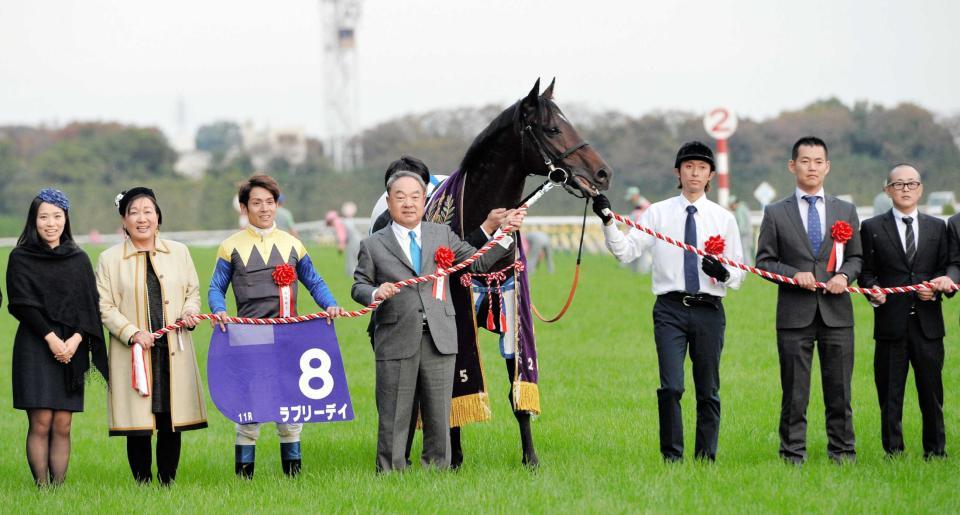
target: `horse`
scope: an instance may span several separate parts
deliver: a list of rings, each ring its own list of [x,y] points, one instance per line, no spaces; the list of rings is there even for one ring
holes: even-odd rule
[[[612,172],[604,160],[580,135],[553,100],[555,78],[541,94],[539,78],[528,94],[503,111],[475,138],[463,157],[458,171],[434,191],[427,212],[426,220],[451,224],[461,237],[479,248],[488,239],[480,228],[492,208],[515,208],[520,204],[527,177],[532,175],[547,176],[576,196],[591,196],[609,188]],[[523,465],[536,468],[539,464],[530,427],[530,416],[539,412],[539,393],[537,385],[536,352],[533,346],[532,318],[526,274],[522,267],[512,267],[518,258],[513,253],[496,264],[492,270],[503,270],[500,280],[515,278],[517,350],[513,357],[504,356],[511,382],[510,400],[520,429]],[[459,342],[451,423],[451,467],[458,468],[464,463],[460,428],[468,422],[489,419],[489,407],[479,365],[479,352],[476,345],[477,316],[460,316],[465,312],[473,315],[474,304],[469,289],[458,287],[458,275],[451,276],[451,296],[456,307]],[[520,355],[523,332],[531,346],[524,356]],[[522,251],[518,245],[515,253],[522,261]],[[505,311],[504,304],[499,303],[500,315]],[[491,302],[490,312],[497,310]],[[479,398],[474,397],[478,388]]]

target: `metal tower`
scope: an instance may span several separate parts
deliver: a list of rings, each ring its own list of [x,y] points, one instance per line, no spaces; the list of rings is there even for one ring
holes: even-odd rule
[[[338,171],[349,171],[362,163],[362,150],[356,138],[359,127],[357,79],[356,31],[361,12],[361,0],[319,0],[322,28],[323,69],[324,79],[323,114],[327,133],[325,151]]]

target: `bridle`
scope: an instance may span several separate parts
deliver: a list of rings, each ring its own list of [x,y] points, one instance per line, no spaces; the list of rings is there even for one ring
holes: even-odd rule
[[[562,165],[564,160],[583,148],[589,145],[589,141],[583,140],[564,150],[554,158],[551,158],[549,154],[535,134],[531,124],[526,125],[521,133],[521,158],[522,160],[524,146],[523,142],[524,134],[528,134],[548,170],[548,179],[556,185],[561,185],[572,195],[579,198],[586,198],[587,194],[578,188],[572,188],[567,182],[571,175],[567,170],[554,164],[555,162]]]

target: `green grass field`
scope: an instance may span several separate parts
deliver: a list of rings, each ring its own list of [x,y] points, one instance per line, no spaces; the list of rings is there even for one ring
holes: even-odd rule
[[[857,298],[856,357],[853,397],[858,456],[857,464],[839,467],[828,463],[819,370],[815,368],[808,419],[809,462],[800,469],[782,464],[777,456],[780,391],[774,325],[775,286],[753,277],[728,297],[726,343],[721,365],[723,416],[717,464],[685,463],[667,466],[659,459],[656,392],[658,377],[651,325],[652,298],[648,277],[634,275],[607,256],[587,256],[577,299],[566,317],[555,325],[537,324],[543,415],[533,424],[542,467],[534,473],[521,468],[518,432],[506,399],[507,376],[494,339],[487,335],[482,342],[494,413],[492,422],[468,426],[464,432],[465,466],[457,473],[419,469],[379,478],[374,472],[376,433],[373,356],[365,333],[366,319],[336,323],[357,418],[351,423],[307,425],[304,431],[304,474],[293,482],[281,475],[277,435],[265,427],[259,446],[256,478],[251,482],[238,482],[233,473],[234,426],[208,402],[210,428],[185,434],[177,484],[171,489],[135,487],[127,465],[124,438],[108,438],[103,384],[87,384],[86,411],[74,417],[71,466],[66,485],[52,492],[34,488],[24,453],[26,414],[13,409],[8,376],[15,322],[4,307],[0,316],[0,435],[0,512],[76,512],[264,511],[435,512],[833,512],[960,513],[960,480],[957,473],[960,456],[960,368],[957,361],[959,299],[946,302],[945,418],[951,459],[928,463],[922,460],[919,411],[911,378],[903,416],[907,456],[886,461],[880,443],[879,412],[873,378],[872,314],[865,301]],[[541,271],[533,276],[533,297],[543,312],[554,312],[566,296],[574,258],[560,255],[554,276]],[[339,256],[330,249],[313,248],[314,259],[340,302],[353,307]],[[688,361],[687,394],[683,400],[688,454],[693,448],[694,396]],[[214,249],[193,250],[203,286],[207,283],[215,255]],[[203,376],[210,328],[205,325],[195,333]],[[313,311],[313,305],[302,296],[301,312]]]

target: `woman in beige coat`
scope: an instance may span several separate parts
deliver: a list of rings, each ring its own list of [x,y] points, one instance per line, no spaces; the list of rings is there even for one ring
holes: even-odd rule
[[[111,436],[127,435],[127,456],[135,481],[143,484],[151,482],[151,439],[153,432],[157,432],[157,479],[165,486],[175,479],[180,454],[181,432],[206,427],[205,401],[194,348],[189,330],[179,330],[155,339],[152,332],[181,318],[191,330],[195,324],[193,316],[200,311],[199,282],[188,248],[181,243],[160,239],[157,234],[162,217],[154,192],[148,188],[138,187],[119,194],[116,201],[128,239],[100,254],[97,273],[101,318],[110,333],[109,357],[110,389],[108,410]],[[137,386],[133,373],[134,348],[138,344],[143,350],[142,382]]]

